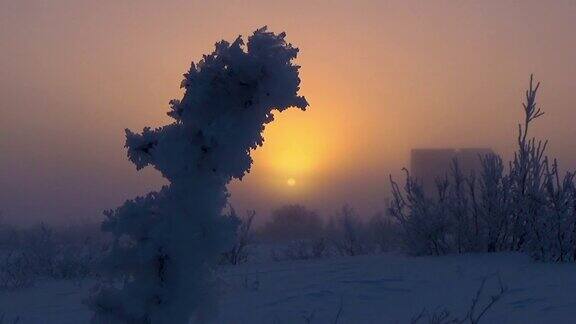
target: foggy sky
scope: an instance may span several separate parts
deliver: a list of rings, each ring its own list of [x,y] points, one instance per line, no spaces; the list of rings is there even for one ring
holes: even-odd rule
[[[284,1],[34,1],[0,0],[0,209],[5,219],[25,223],[40,221],[78,221],[100,217],[102,210],[119,206],[125,199],[159,188],[164,182],[153,169],[137,172],[125,156],[123,128],[138,130],[147,125],[161,125],[171,121],[165,114],[170,99],[182,96],[179,84],[191,61],[198,61],[220,39],[232,40],[239,34],[247,35],[265,24],[274,32],[287,31],[289,41],[301,49],[297,63],[301,65],[302,91],[311,105],[307,112],[289,111],[278,116],[265,132],[265,146],[256,151],[252,172],[240,183],[231,184],[232,202],[239,209],[257,209],[263,216],[272,208],[287,202],[301,202],[328,215],[346,201],[366,215],[383,208],[388,189],[387,175],[408,164],[409,149],[427,147],[490,147],[507,156],[513,148],[517,123],[522,116],[520,105],[530,72],[543,82],[539,101],[547,115],[537,123],[535,135],[550,138],[550,155],[557,156],[564,167],[576,168],[576,145],[574,125],[576,90],[576,4],[572,1]],[[289,188],[284,181],[293,176],[298,184]]]

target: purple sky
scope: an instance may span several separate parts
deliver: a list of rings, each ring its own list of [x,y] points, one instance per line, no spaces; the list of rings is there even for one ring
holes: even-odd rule
[[[530,72],[543,82],[540,102],[547,113],[535,132],[550,139],[551,151],[567,168],[576,166],[575,116],[576,90],[576,4],[572,1],[305,1],[35,1],[3,0],[0,4],[0,207],[6,220],[27,223],[39,221],[76,221],[100,217],[102,210],[116,207],[126,199],[159,188],[163,180],[152,170],[135,171],[124,155],[122,129],[165,124],[169,99],[181,97],[179,82],[192,60],[197,61],[218,39],[233,39],[266,24],[274,31],[287,31],[289,41],[301,48],[302,92],[312,104],[307,112],[294,111],[283,114],[265,131],[266,144],[255,155],[253,171],[243,182],[231,185],[232,202],[239,209],[256,208],[263,216],[273,207],[289,202],[301,202],[328,215],[346,201],[367,215],[383,207],[388,188],[386,177],[408,163],[409,150],[414,147],[488,146],[506,155],[513,149],[515,126],[521,116],[520,103]],[[297,182],[294,186],[285,185],[291,177]]]

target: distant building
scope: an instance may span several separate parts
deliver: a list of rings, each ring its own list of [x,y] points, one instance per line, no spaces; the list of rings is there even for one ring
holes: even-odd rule
[[[411,176],[417,179],[422,183],[425,193],[433,196],[436,192],[436,179],[440,177],[445,177],[450,171],[453,159],[456,159],[463,174],[467,175],[473,170],[480,170],[481,166],[479,156],[483,156],[489,154],[495,154],[490,148],[463,148],[459,149],[411,149],[410,172]]]

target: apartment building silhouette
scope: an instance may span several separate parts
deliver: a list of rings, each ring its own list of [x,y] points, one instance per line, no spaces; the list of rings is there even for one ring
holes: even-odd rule
[[[434,195],[437,193],[436,186],[436,179],[440,177],[444,177],[449,174],[452,164],[452,160],[456,159],[463,174],[467,175],[473,170],[478,170],[475,172],[480,172],[481,164],[480,157],[489,154],[495,154],[490,148],[469,148],[451,149],[411,149],[410,170],[411,176],[422,183],[424,190],[427,195]]]

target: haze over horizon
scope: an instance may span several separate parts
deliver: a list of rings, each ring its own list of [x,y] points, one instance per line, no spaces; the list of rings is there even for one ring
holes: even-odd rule
[[[125,199],[157,189],[165,182],[153,169],[135,170],[127,160],[124,146],[124,128],[138,130],[147,125],[164,125],[170,117],[158,118],[168,111],[168,100],[182,96],[179,84],[191,61],[198,62],[202,54],[212,50],[215,39],[233,40],[240,34],[246,36],[265,24],[274,32],[286,31],[288,40],[301,49],[297,61],[301,67],[302,91],[311,105],[306,112],[290,110],[278,115],[265,131],[266,143],[253,154],[255,164],[244,180],[230,185],[232,203],[238,210],[255,209],[262,215],[285,203],[301,203],[327,215],[348,202],[366,216],[384,207],[384,198],[388,193],[388,173],[399,175],[400,167],[409,165],[410,148],[490,147],[507,157],[513,149],[517,124],[522,116],[521,101],[531,72],[542,84],[539,102],[547,114],[536,124],[535,135],[550,139],[550,155],[558,158],[563,168],[576,169],[576,144],[574,140],[576,53],[573,32],[576,28],[576,3],[558,0],[552,4],[537,1],[475,2],[375,1],[292,1],[288,2],[246,1],[142,1],[135,3],[108,1],[93,3],[70,1],[0,1],[0,210],[5,221],[24,223],[42,221],[65,222],[100,218],[103,209],[117,208]]]

